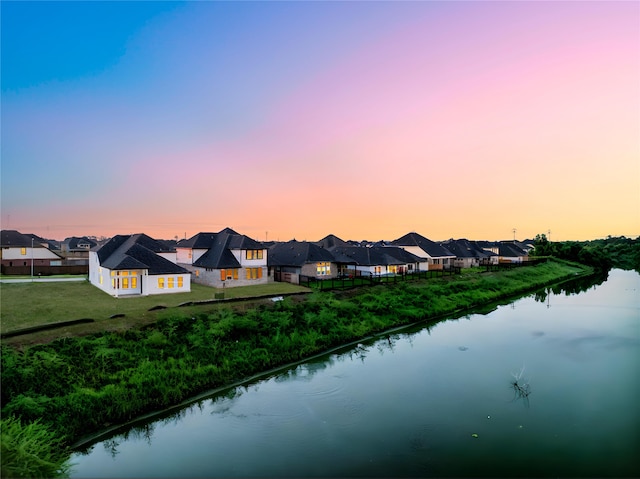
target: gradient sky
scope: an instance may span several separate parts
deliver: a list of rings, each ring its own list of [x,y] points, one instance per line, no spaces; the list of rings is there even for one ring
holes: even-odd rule
[[[1,2],[1,227],[60,240],[70,236],[143,233],[166,239],[229,227],[259,240],[318,240],[331,232],[344,239],[392,240],[414,230],[435,241],[451,238],[496,239],[529,238],[551,230],[551,240],[582,240],[621,235],[640,236],[640,1],[494,2]]]

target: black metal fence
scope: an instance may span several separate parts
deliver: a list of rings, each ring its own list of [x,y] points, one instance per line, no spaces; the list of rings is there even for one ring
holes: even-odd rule
[[[519,262],[501,261],[498,263],[493,264],[486,262],[481,262],[480,266],[483,267],[487,271],[499,271],[503,270],[529,266],[534,266],[548,261],[549,257],[543,257],[539,258],[529,258],[528,260]]]
[[[347,289],[364,286],[370,286],[378,284],[397,283],[416,280],[460,274],[462,268],[458,267],[452,267],[448,269],[441,269],[401,274],[383,275],[378,275],[372,274],[368,275],[348,276],[337,278],[318,279],[318,278],[300,275],[299,280],[300,285],[323,291],[327,290],[342,289]]]

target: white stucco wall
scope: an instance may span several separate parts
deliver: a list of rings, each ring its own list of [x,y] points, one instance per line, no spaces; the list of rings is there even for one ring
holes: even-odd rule
[[[34,247],[35,248],[27,247],[24,248],[26,254],[22,254],[22,247],[8,247],[10,248],[2,247],[2,260],[20,260],[29,261],[33,258],[35,260],[47,259],[50,260],[59,260],[62,258],[46,248]]]

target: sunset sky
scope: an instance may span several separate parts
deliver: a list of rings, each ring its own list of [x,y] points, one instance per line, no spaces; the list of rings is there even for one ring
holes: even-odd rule
[[[257,240],[317,240],[331,233],[345,239],[393,240],[413,230],[435,241],[456,238],[497,240],[529,238],[551,230],[551,240],[583,240],[622,235],[640,236],[640,1],[492,2],[337,2],[1,2],[1,227],[60,240],[71,236],[143,233],[165,240],[230,227]]]

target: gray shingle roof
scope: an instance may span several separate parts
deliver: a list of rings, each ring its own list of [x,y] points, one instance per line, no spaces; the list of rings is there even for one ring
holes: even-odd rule
[[[193,241],[192,249],[207,249],[207,251],[192,264],[195,266],[214,269],[233,268],[239,268],[241,265],[232,252],[232,250],[260,250],[265,248],[262,244],[244,235],[239,234],[230,228],[226,228],[218,233],[198,233],[199,238]],[[177,247],[188,247],[180,243]]]
[[[331,252],[311,242],[291,240],[285,243],[277,243],[270,247],[268,253],[268,266],[294,266],[299,267],[305,264],[319,262],[334,262],[334,257]]]
[[[391,245],[398,246],[418,246],[432,258],[441,257],[453,257],[454,255],[444,247],[434,242],[415,232],[411,232],[391,242]]]
[[[375,246],[371,247],[357,246],[336,247],[331,251],[337,263],[355,264],[361,266],[394,265],[412,264],[422,262],[422,259],[406,251],[399,247],[387,246]]]
[[[117,235],[102,246],[92,249],[97,253],[100,265],[106,268],[113,270],[147,269],[149,274],[177,274],[188,273],[188,271],[156,253],[166,252],[166,246],[144,234],[135,234],[133,235]]]
[[[0,233],[0,246],[5,247],[32,247],[32,236],[20,233],[15,230],[2,230]],[[38,242],[35,235],[33,237],[35,241],[33,243],[33,247],[43,247]]]

